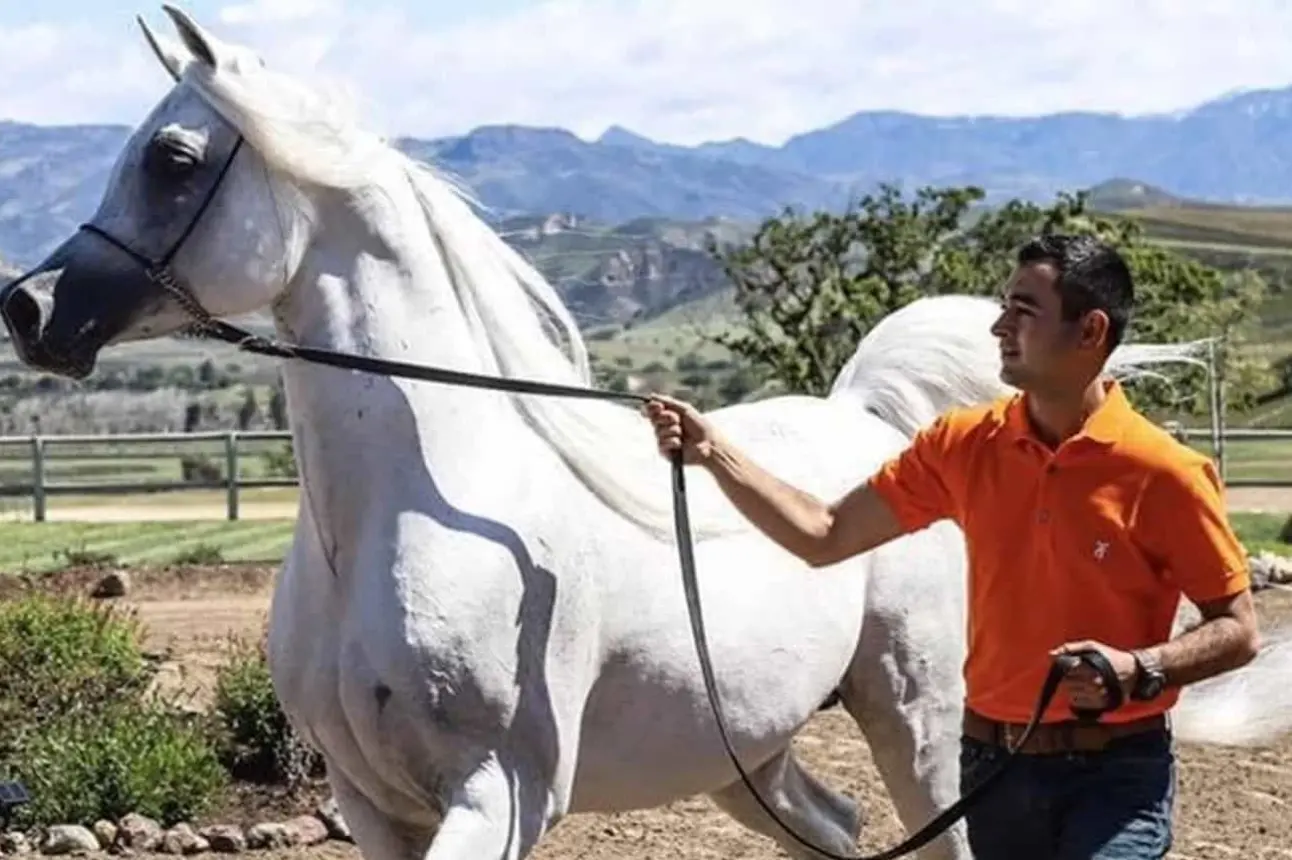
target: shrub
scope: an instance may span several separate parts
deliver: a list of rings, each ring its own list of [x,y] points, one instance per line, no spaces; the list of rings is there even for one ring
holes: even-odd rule
[[[211,565],[223,563],[224,559],[223,552],[218,545],[202,542],[183,549],[175,555],[173,560],[175,564],[186,565]]]
[[[232,641],[231,656],[217,671],[214,705],[214,714],[221,737],[220,748],[222,762],[237,779],[264,784],[282,784],[293,790],[299,787],[310,777],[320,773],[323,766],[321,757],[303,741],[290,725],[274,690],[268,666],[266,639],[262,636],[258,643],[239,638]]]
[[[25,813],[39,823],[79,823],[88,826],[101,817],[115,821],[131,811],[152,817],[168,826],[203,813],[226,784],[227,777],[200,721],[186,717],[157,702],[134,701],[112,706],[95,715],[80,713],[52,721],[30,736],[22,749],[19,771],[33,798]]]
[[[0,760],[8,760],[29,730],[40,730],[54,718],[96,713],[104,708],[140,697],[154,674],[141,648],[135,617],[81,599],[36,595],[0,604],[0,710]]]
[[[134,615],[80,598],[36,594],[0,604],[0,736],[0,771],[19,778],[30,788],[34,802],[18,811],[18,818],[39,826],[55,823],[90,823],[100,818],[116,818],[131,810],[153,815],[170,823],[200,811],[216,795],[224,781],[216,751],[201,724],[147,694],[156,670],[143,653],[139,626]]]

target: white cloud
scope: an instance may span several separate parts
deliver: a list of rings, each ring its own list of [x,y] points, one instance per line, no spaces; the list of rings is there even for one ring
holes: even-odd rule
[[[393,0],[375,0],[359,13],[360,0],[247,0],[201,22],[225,38],[254,45],[273,63],[299,70],[317,68],[361,94],[373,122],[385,132],[426,136],[456,133],[485,122],[560,125],[590,137],[616,122],[658,139],[689,143],[741,135],[769,142],[843,118],[859,109],[888,108],[930,113],[1031,114],[1071,108],[1141,112],[1174,110],[1238,87],[1281,86],[1292,83],[1292,56],[1287,53],[1284,34],[1292,30],[1292,5],[1280,0],[1191,0],[1104,0],[1044,5],[1024,0],[671,0],[548,0],[504,17],[471,19],[450,28],[421,27]],[[0,33],[0,115],[42,122],[106,120],[134,122],[160,94],[165,81],[130,19],[109,32],[60,23]]]

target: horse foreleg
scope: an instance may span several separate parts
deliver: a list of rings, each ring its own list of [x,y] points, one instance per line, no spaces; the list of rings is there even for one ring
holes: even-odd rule
[[[366,797],[333,765],[328,770],[328,780],[340,814],[364,860],[419,860],[424,854],[433,831],[410,827],[381,811]]]
[[[451,794],[444,818],[423,860],[522,860],[529,855],[557,818],[552,806],[553,794],[545,781],[529,776],[525,768],[512,765],[493,755],[483,761]]]

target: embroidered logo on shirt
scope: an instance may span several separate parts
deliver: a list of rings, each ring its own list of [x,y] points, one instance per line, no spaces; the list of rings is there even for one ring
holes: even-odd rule
[[[1106,557],[1110,546],[1107,541],[1097,540],[1094,545],[1093,555],[1096,560],[1101,561]]]

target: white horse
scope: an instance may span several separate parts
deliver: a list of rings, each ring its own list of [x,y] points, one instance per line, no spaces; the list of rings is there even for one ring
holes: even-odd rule
[[[767,819],[738,780],[718,739],[692,643],[671,530],[669,473],[643,417],[623,405],[427,384],[288,361],[283,368],[303,494],[293,546],[277,581],[268,633],[274,687],[293,724],[324,753],[335,796],[363,854],[373,860],[523,858],[567,814],[651,807],[700,793],[796,857],[812,857]],[[450,183],[349,122],[330,103],[167,6],[181,42],[148,38],[177,83],[129,138],[90,225],[0,295],[5,320],[23,360],[55,372],[84,377],[105,345],[174,333],[194,311],[144,273],[147,264],[164,262],[202,308],[219,317],[272,308],[279,336],[292,342],[481,373],[590,385],[587,355],[578,330],[551,287],[480,220]],[[835,691],[867,737],[903,824],[914,831],[958,797],[964,557],[959,530],[944,523],[827,570],[812,571],[748,526],[700,472],[688,477],[698,565],[715,670],[737,750],[762,795],[801,836],[834,852],[851,853],[862,824],[857,805],[807,772],[791,750],[791,739]],[[863,479],[941,410],[1002,394],[988,300],[942,298],[919,301],[885,319],[862,343],[828,398],[785,396],[714,413],[723,430],[780,476],[830,498]],[[925,857],[968,857],[959,826],[925,850]],[[1144,357],[1127,348],[1114,365],[1133,369]],[[569,343],[569,357],[545,325],[546,314]]]

